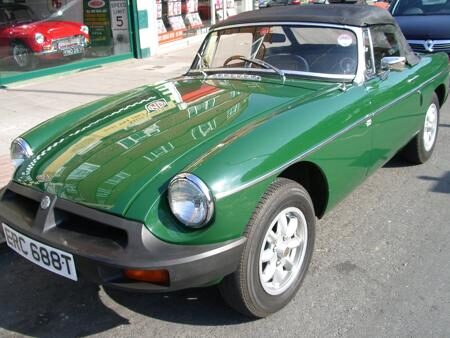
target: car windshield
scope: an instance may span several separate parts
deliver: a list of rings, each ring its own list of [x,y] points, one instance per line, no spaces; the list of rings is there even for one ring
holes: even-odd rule
[[[20,24],[29,23],[35,21],[35,19],[33,13],[30,9],[23,7],[24,8],[20,7],[21,8],[6,8],[2,10],[4,15],[7,19],[8,22],[16,24]]]
[[[398,0],[393,9],[392,14],[395,16],[401,16],[424,15],[446,15],[450,14],[450,0]]]
[[[319,77],[353,79],[357,68],[357,38],[352,31],[341,28],[301,26],[274,25],[272,26],[252,26],[221,29],[210,33],[201,51],[197,56],[193,68],[204,72],[251,71],[259,71],[290,75],[318,76]]]

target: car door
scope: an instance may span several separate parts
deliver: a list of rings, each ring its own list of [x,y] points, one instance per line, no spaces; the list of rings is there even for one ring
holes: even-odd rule
[[[393,71],[388,71],[381,69],[381,58],[389,56],[405,56],[408,51],[404,49],[397,27],[393,25],[377,25],[370,28],[371,45],[373,65],[372,74],[368,74],[370,79],[366,81],[365,87],[370,99],[371,110],[373,115],[372,119],[367,123],[371,124],[373,141],[371,165],[369,169],[369,173],[386,163],[393,155],[409,141],[418,127],[421,114],[419,109],[421,102],[421,95],[417,85],[423,80],[416,73],[416,67],[408,64],[403,70]]]

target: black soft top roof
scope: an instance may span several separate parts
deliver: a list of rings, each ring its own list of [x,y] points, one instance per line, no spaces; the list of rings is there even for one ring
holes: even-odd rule
[[[211,29],[232,25],[255,23],[274,22],[298,22],[319,23],[347,25],[360,27],[381,24],[395,24],[395,21],[388,11],[375,6],[361,5],[333,4],[327,5],[313,4],[311,5],[285,6],[265,8],[255,11],[244,12],[220,22],[213,26]]]

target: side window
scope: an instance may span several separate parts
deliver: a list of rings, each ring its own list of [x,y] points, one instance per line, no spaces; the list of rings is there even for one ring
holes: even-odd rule
[[[376,72],[380,71],[381,65],[381,58],[388,56],[405,56],[403,50],[399,41],[397,37],[396,30],[395,26],[391,25],[378,25],[370,28],[373,46],[374,55],[374,59]]]

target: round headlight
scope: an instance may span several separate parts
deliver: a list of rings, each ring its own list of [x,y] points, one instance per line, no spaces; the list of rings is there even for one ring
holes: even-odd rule
[[[168,194],[168,198],[170,206],[172,212],[178,220],[187,226],[193,228],[199,228],[204,226],[210,221],[214,211],[214,204],[211,192],[207,186],[197,176],[187,173],[182,173],[173,178],[169,185]]]
[[[10,150],[11,159],[13,164],[15,168],[18,168],[23,162],[24,161],[29,158],[33,155],[33,151],[29,145],[25,140],[21,138],[17,138],[12,142]]]
[[[45,43],[44,42],[44,35],[40,33],[35,33],[35,39],[36,43],[41,44]]]
[[[89,30],[88,26],[84,25],[83,25],[80,27],[80,31],[84,33],[85,34],[89,34]]]

